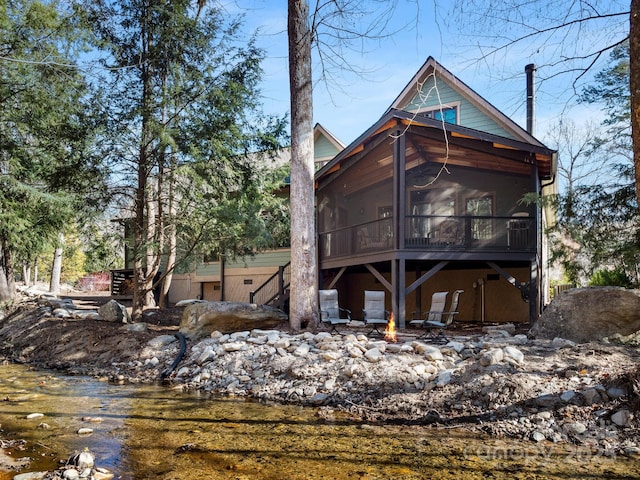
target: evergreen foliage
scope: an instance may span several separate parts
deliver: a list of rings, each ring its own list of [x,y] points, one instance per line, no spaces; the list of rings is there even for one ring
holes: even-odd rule
[[[221,9],[211,5],[183,0],[127,0],[113,2],[105,1],[78,4],[78,11],[96,25],[103,64],[108,70],[104,107],[109,123],[103,156],[110,162],[121,187],[124,216],[131,218],[133,238],[132,248],[135,284],[133,316],[140,315],[143,307],[153,302],[151,293],[160,270],[168,281],[177,265],[207,253],[249,254],[266,243],[263,212],[276,198],[270,196],[266,170],[261,167],[284,139],[285,120],[264,115],[259,104],[260,63],[264,55],[251,37],[246,41],[238,18],[229,19]]]
[[[0,111],[0,258],[0,300],[10,299],[14,294],[14,267],[20,262],[29,262],[55,240],[64,225],[92,205],[91,199],[101,192],[100,183],[101,173],[100,162],[90,151],[92,134],[97,125],[90,115],[89,87],[75,64],[77,54],[81,51],[86,32],[59,3],[34,0],[18,0],[4,3],[0,13],[0,96],[2,107]]]

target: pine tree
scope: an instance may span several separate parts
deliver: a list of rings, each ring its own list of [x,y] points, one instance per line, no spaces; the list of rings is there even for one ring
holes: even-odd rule
[[[238,19],[226,20],[221,9],[184,0],[124,0],[120,2],[99,1],[92,4],[87,14],[98,27],[102,47],[107,54],[103,62],[110,72],[105,107],[111,120],[109,131],[110,137],[117,140],[105,154],[110,160],[122,186],[132,223],[134,276],[133,318],[139,319],[144,308],[155,303],[153,290],[165,279],[163,292],[167,292],[172,273],[177,265],[207,251],[220,255],[250,252],[254,246],[246,240],[253,233],[248,226],[260,223],[262,178],[255,165],[259,152],[275,151],[283,131],[283,120],[265,117],[259,110],[258,87],[262,54],[252,39],[245,43]]]
[[[85,203],[85,194],[94,189],[99,191],[99,165],[88,149],[95,123],[88,113],[89,88],[75,62],[87,30],[72,20],[73,16],[54,3],[34,0],[8,2],[0,12],[0,102],[3,106],[0,110],[0,301],[11,300],[15,294],[15,265],[19,262],[31,263],[45,246],[54,242],[63,225],[75,216]]]

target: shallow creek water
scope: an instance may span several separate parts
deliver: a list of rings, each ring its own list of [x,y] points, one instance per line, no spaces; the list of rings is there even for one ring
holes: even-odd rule
[[[26,439],[26,450],[4,450],[14,459],[27,456],[35,460],[20,472],[52,470],[71,454],[87,447],[96,455],[96,464],[113,472],[116,479],[255,479],[259,480],[304,479],[458,479],[462,478],[537,479],[571,478],[580,479],[640,479],[640,462],[622,457],[610,458],[580,446],[522,443],[473,436],[463,431],[392,425],[359,425],[340,415],[330,420],[319,418],[315,409],[273,405],[196,393],[188,394],[156,385],[114,385],[83,377],[69,377],[13,365],[0,366],[0,421],[3,439]],[[12,479],[16,472],[0,472],[0,480]],[[80,428],[93,428],[92,434],[78,435]],[[43,418],[26,419],[31,413],[43,413]]]

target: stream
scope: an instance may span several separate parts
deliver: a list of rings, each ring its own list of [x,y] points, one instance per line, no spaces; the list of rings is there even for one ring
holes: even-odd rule
[[[53,470],[73,453],[87,448],[95,454],[97,466],[110,470],[116,479],[252,479],[263,480],[331,479],[335,480],[492,478],[501,479],[640,479],[640,461],[623,457],[609,457],[584,446],[510,441],[474,435],[462,430],[396,425],[361,425],[337,411],[332,418],[320,417],[316,409],[264,403],[199,393],[189,393],[159,385],[116,385],[85,377],[71,377],[18,365],[1,365],[0,370],[0,438],[4,440],[25,439],[25,449],[3,449],[2,456],[19,462],[20,457],[30,457],[28,466],[7,471],[0,468],[0,480],[11,479],[18,473]],[[26,418],[35,412],[44,415]]]

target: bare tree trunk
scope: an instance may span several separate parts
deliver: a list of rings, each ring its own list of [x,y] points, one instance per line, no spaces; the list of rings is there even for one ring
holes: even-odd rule
[[[175,267],[177,252],[177,238],[176,225],[174,215],[174,196],[173,191],[174,179],[172,176],[173,168],[171,168],[169,174],[167,207],[169,218],[166,229],[167,231],[167,238],[166,240],[168,249],[165,270],[165,275],[163,279],[160,294],[159,305],[162,309],[168,307],[168,296],[172,281],[173,274]]]
[[[311,52],[311,35],[309,27],[309,8],[307,0],[288,0],[288,11],[289,76],[290,80],[291,112],[291,187],[290,194],[291,216],[291,278],[290,327],[298,331],[303,323],[316,324],[318,319],[317,294],[317,270],[315,246],[314,185],[313,132]]]
[[[31,267],[29,263],[24,261],[23,266],[23,282],[26,288],[30,285],[31,277]]]
[[[49,292],[57,296],[60,292],[60,284],[62,264],[63,255],[63,251],[64,235],[61,233],[59,233],[58,238],[58,242],[54,252],[50,281]]]
[[[14,299],[16,290],[15,289],[15,280],[11,254],[7,247],[7,243],[4,238],[0,238],[0,302],[10,301]]]
[[[140,158],[138,168],[138,184],[136,189],[135,208],[135,224],[133,228],[134,244],[133,287],[132,314],[132,318],[134,322],[141,321],[146,298],[145,285],[145,271],[143,259],[144,238],[146,238],[145,203],[145,194],[147,177],[145,172],[146,166],[141,163],[144,155],[141,147]]]
[[[37,257],[34,259],[33,268],[33,281],[32,285],[35,286],[37,285],[39,272],[38,258]]]
[[[629,72],[631,104],[631,116],[632,138],[633,153],[635,173],[635,187],[637,203],[640,209],[640,0],[631,0],[630,15],[630,30],[629,37],[630,41]]]

